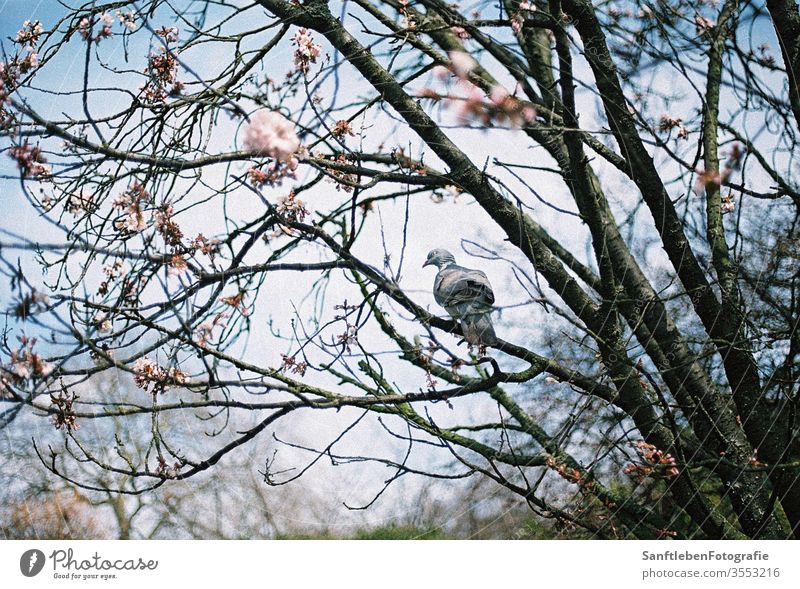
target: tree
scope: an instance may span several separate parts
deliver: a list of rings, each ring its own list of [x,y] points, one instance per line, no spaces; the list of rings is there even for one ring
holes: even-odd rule
[[[10,217],[37,214],[48,226],[37,236],[7,227],[1,248],[13,298],[4,344],[2,425],[11,429],[25,412],[46,415],[63,434],[62,446],[35,447],[44,467],[69,479],[68,461],[77,460],[121,479],[118,491],[138,494],[215,469],[225,456],[271,433],[273,452],[256,457],[265,485],[286,485],[319,462],[384,464],[393,472],[365,508],[399,477],[486,478],[510,491],[539,516],[599,538],[786,538],[800,535],[798,391],[800,243],[795,151],[800,112],[796,80],[800,17],[793,2],[620,1],[594,5],[586,0],[479,2],[473,6],[436,0],[260,1],[238,3],[148,1],[81,4],[43,22],[27,21],[8,41],[0,75],[5,150],[23,202],[4,202]],[[491,276],[498,294],[498,345],[476,350],[459,343],[459,327],[432,304],[431,275],[412,269],[436,246],[458,247]],[[136,392],[89,390],[81,384],[112,371],[134,379]],[[147,447],[133,454],[104,421],[127,419]],[[70,481],[91,491],[90,479]]]

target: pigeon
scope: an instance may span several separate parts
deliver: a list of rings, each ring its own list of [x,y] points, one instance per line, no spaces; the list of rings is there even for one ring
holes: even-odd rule
[[[423,267],[434,265],[439,269],[434,282],[433,292],[436,302],[447,310],[451,317],[460,323],[464,338],[468,344],[484,348],[488,345],[494,345],[498,343],[490,315],[494,301],[493,290],[485,273],[479,270],[465,268],[456,264],[454,256],[448,251],[443,249],[433,249],[428,254]]]

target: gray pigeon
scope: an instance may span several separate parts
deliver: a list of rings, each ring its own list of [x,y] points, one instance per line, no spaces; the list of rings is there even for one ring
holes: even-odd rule
[[[436,302],[447,310],[453,319],[459,321],[465,339],[469,344],[484,347],[488,345],[495,345],[497,341],[490,315],[494,301],[494,294],[486,274],[481,271],[462,267],[456,264],[454,257],[449,251],[442,249],[433,249],[428,253],[426,261],[423,266],[435,265],[439,270],[434,282],[433,292]]]

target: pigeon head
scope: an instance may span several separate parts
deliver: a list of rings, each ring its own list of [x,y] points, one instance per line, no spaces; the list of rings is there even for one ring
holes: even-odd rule
[[[428,253],[427,258],[423,266],[424,267],[431,265],[438,267],[439,269],[450,264],[455,263],[455,258],[450,252],[444,249],[437,248],[432,250]]]

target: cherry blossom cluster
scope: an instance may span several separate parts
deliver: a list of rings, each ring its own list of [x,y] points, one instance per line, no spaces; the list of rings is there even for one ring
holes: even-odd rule
[[[354,173],[334,167],[330,167],[325,170],[328,177],[326,181],[334,183],[337,191],[352,192],[357,181],[357,177]],[[328,155],[317,149],[313,154],[314,159],[321,160],[326,160],[340,164],[344,164],[352,166],[357,162],[346,154],[342,153]]]
[[[557,460],[555,456],[549,455],[546,458],[545,462],[548,467],[557,471],[565,480],[578,485],[581,489],[590,490],[594,485],[593,481],[577,468],[571,467],[564,463]]]
[[[689,136],[689,132],[688,128],[682,125],[682,118],[674,118],[666,114],[661,116],[659,123],[659,131],[664,132],[668,132],[675,128],[679,128],[677,135],[679,139],[687,140]]]
[[[721,200],[721,209],[723,213],[732,213],[735,209],[735,202],[732,191],[727,193]]]
[[[26,381],[34,379],[42,379],[47,377],[54,371],[54,365],[44,360],[34,349],[37,339],[24,336],[19,337],[20,345],[19,349],[11,352],[9,363],[3,366],[4,372],[8,373],[15,384],[22,384]]]
[[[145,72],[149,78],[148,82],[142,87],[143,95],[145,102],[153,104],[166,102],[168,96],[174,96],[180,94],[182,87],[177,81],[177,59],[169,49],[162,47],[156,52],[151,53],[148,59],[148,66]]]
[[[83,17],[78,24],[78,32],[82,39],[88,42],[100,43],[102,40],[110,38],[114,35],[112,28],[116,21],[128,31],[134,31],[137,27],[135,12],[129,11],[124,13],[118,10],[113,15],[108,12],[103,12],[95,23],[99,25],[99,30],[97,34],[93,34],[93,21],[91,16]]]
[[[213,264],[214,256],[219,252],[220,241],[217,239],[210,239],[206,237],[201,233],[194,238],[192,240],[189,245],[189,250],[193,253],[198,251],[208,256]]]
[[[537,10],[536,5],[526,0],[524,0],[518,5],[519,11],[511,13],[511,26],[514,32],[518,33],[521,31],[526,19],[526,15]]]
[[[153,217],[155,232],[160,235],[171,254],[167,261],[166,266],[168,276],[180,276],[189,270],[188,263],[184,256],[198,251],[213,258],[219,247],[219,241],[210,239],[201,234],[185,244],[183,231],[175,220],[173,205],[164,202],[154,210]],[[143,232],[150,226],[149,217],[147,213],[148,207],[154,205],[152,196],[137,180],[114,200],[113,208],[123,212],[115,222],[115,227],[124,237]],[[112,274],[108,274],[110,280],[103,282],[100,294],[108,293],[109,284],[116,276],[116,272],[111,270]]]
[[[66,203],[65,208],[67,212],[73,215],[79,215],[93,212],[96,208],[96,204],[94,201],[94,196],[90,194],[87,195],[84,191],[79,191],[81,192],[70,194]]]
[[[181,254],[176,254],[171,256],[167,265],[167,274],[171,277],[176,277],[184,274],[190,269],[186,260]]]
[[[306,28],[300,28],[296,33],[292,42],[295,47],[294,60],[295,64],[299,71],[306,73],[310,70],[310,65],[315,63],[321,52],[321,45],[314,43],[311,33]]]
[[[8,106],[10,102],[10,96],[14,87],[15,81],[5,63],[0,62],[0,130],[10,129],[14,124],[14,118]]]
[[[155,472],[162,477],[168,479],[175,479],[178,475],[181,467],[181,463],[177,461],[171,466],[168,465],[166,459],[162,455],[158,455],[158,464]]]
[[[17,45],[21,45],[21,52],[16,54],[9,63],[10,69],[16,73],[25,74],[37,68],[39,64],[37,49],[38,43],[43,33],[43,29],[39,21],[31,21],[27,20],[23,23],[23,26],[17,33],[13,41]]]
[[[351,353],[351,346],[358,344],[358,325],[351,323],[349,319],[350,315],[358,309],[358,305],[349,305],[346,299],[342,304],[334,305],[334,309],[343,311],[343,313],[334,316],[334,320],[345,322],[345,331],[337,336],[336,343],[342,346],[344,352]]]
[[[107,12],[103,12],[96,23],[99,24],[99,30],[97,34],[93,36],[93,22],[91,17],[83,17],[79,22],[78,27],[78,31],[82,39],[90,43],[93,42],[99,44],[103,39],[107,39],[113,36],[113,32],[112,27],[115,21],[114,16]]]
[[[433,377],[432,370],[434,363],[434,359],[436,352],[442,347],[434,341],[432,339],[424,348],[420,343],[415,349],[416,359],[426,371],[426,386],[428,391],[431,392],[435,391],[438,384],[438,381]]]
[[[195,328],[194,340],[200,347],[207,347],[210,341],[213,339],[214,333],[213,333],[216,328],[224,329],[227,325],[226,321],[230,315],[226,313],[217,313],[213,319],[204,321]]]
[[[148,77],[148,81],[141,87],[144,102],[151,104],[165,103],[168,97],[180,95],[183,89],[183,83],[177,80],[178,60],[170,45],[178,40],[178,31],[176,27],[163,27],[155,31],[156,35],[162,38],[166,46],[159,47],[157,51],[151,52],[148,58],[148,65],[144,72]]]
[[[140,357],[133,365],[134,379],[135,385],[147,392],[152,384],[152,394],[164,393],[170,385],[179,385],[187,383],[187,377],[185,373],[174,367],[168,369],[160,366],[152,359],[145,357]]]
[[[331,129],[331,134],[333,137],[340,138],[346,135],[355,136],[351,124],[347,120],[341,119],[343,120],[337,120],[333,127]]]
[[[38,292],[36,289],[32,289],[30,293],[25,294],[18,303],[14,306],[13,311],[14,316],[20,319],[24,320],[33,315],[46,309],[49,304],[49,298],[46,294]]]
[[[273,159],[269,162],[251,167],[247,174],[250,181],[253,185],[259,188],[265,185],[274,186],[280,185],[285,178],[292,177],[299,164],[298,155],[302,148],[293,123],[277,111],[261,110],[251,116],[245,129],[243,142],[245,147],[259,155],[263,155]]]
[[[122,260],[118,259],[112,264],[107,264],[102,267],[102,271],[106,278],[100,285],[98,289],[98,295],[104,295],[108,293],[111,283],[115,281],[122,273],[122,270],[124,265]]]
[[[101,312],[95,315],[92,319],[92,324],[100,333],[104,333],[112,331],[112,321],[108,314]]]
[[[716,22],[712,19],[707,18],[699,14],[695,15],[694,23],[699,34],[707,33],[716,26]]]
[[[679,472],[676,461],[672,455],[664,452],[655,446],[644,441],[639,441],[631,444],[638,452],[643,462],[639,464],[630,464],[625,467],[623,471],[625,474],[634,475],[640,480],[658,473],[663,473],[671,477],[678,476]]]
[[[430,88],[419,93],[421,97],[443,102],[447,106],[454,105],[456,114],[459,120],[465,123],[476,122],[484,126],[495,125],[506,125],[517,128],[535,120],[537,112],[534,106],[528,102],[518,99],[501,85],[496,84],[491,87],[487,96],[485,92],[471,82],[469,78],[477,64],[472,57],[461,51],[450,51],[449,56],[450,60],[449,67],[437,66],[433,69],[434,76],[443,81],[447,81],[453,74],[457,77],[455,91],[442,94]]]
[[[146,205],[152,202],[152,197],[137,180],[133,184],[114,200],[113,205],[114,209],[123,211],[122,217],[115,221],[115,228],[123,234],[130,234],[142,232],[147,228],[148,223],[145,217],[145,209]]]
[[[734,144],[721,170],[697,170],[697,177],[694,188],[694,192],[699,195],[703,193],[709,186],[715,186],[719,187],[728,181],[733,173],[741,168],[741,163],[744,156],[744,152],[739,144]],[[722,213],[729,213],[735,211],[735,203],[732,192],[729,192],[726,196],[722,197],[721,204]]]
[[[75,430],[80,429],[80,425],[77,422],[77,417],[72,406],[79,397],[73,392],[68,394],[64,388],[58,396],[51,394],[50,397],[55,413],[52,418],[52,422],[56,429],[64,429],[69,432]]]
[[[234,295],[226,296],[221,298],[220,301],[238,311],[243,316],[247,317],[250,313],[249,309],[245,306],[244,301],[246,294],[243,290]]]
[[[348,324],[344,332],[338,335],[336,340],[336,344],[341,346],[346,353],[351,353],[351,346],[358,344],[358,328],[356,325]]]
[[[449,196],[452,203],[457,203],[460,195],[463,193],[463,189],[455,185],[446,185],[442,191],[436,191],[430,194],[429,199],[436,204],[440,204],[446,201]]]
[[[10,67],[4,62],[0,62],[0,103],[6,103],[9,99],[9,97],[16,84],[17,73],[14,69]]]
[[[51,170],[50,166],[46,164],[46,159],[38,146],[30,146],[27,141],[20,145],[11,147],[8,151],[9,156],[16,161],[18,167],[23,177],[28,178],[33,178],[41,180],[48,178],[51,174]]]
[[[137,27],[136,16],[135,12],[129,11],[124,13],[121,11],[116,11],[115,15],[116,15],[119,22],[124,27],[129,31],[135,31]]]
[[[168,27],[164,26],[154,31],[155,34],[163,39],[165,43],[169,44],[174,43],[178,40],[179,31],[177,27]]]
[[[294,170],[289,165],[278,160],[275,160],[270,163],[252,167],[247,172],[248,177],[253,186],[260,188],[264,186],[280,186],[285,178],[295,178]]]
[[[295,155],[300,148],[300,141],[296,133],[294,124],[279,112],[265,109],[259,111],[252,115],[245,129],[244,140],[244,146],[259,155],[267,156],[287,164],[291,170],[297,169],[298,161]]]
[[[10,102],[10,97],[17,85],[19,77],[36,69],[39,65],[39,56],[37,50],[37,46],[44,31],[39,21],[32,21],[26,20],[12,41],[19,48],[9,60],[0,62],[0,130],[11,129],[14,125],[14,118],[8,106]]]
[[[166,204],[159,207],[155,213],[155,226],[156,230],[162,237],[167,245],[173,247],[178,247],[182,245],[183,233],[179,226],[173,219],[174,211],[172,205]]]
[[[752,467],[759,468],[763,468],[767,466],[767,464],[761,461],[758,457],[758,450],[759,449],[755,448],[752,455],[748,459],[748,464]]]
[[[281,353],[282,361],[281,371],[286,371],[303,376],[306,372],[308,368],[308,363],[304,361],[298,361],[294,355],[288,356]]]
[[[289,194],[278,199],[278,204],[276,209],[278,213],[291,222],[301,222],[309,215],[309,211],[305,207],[305,203],[301,200],[297,198],[294,191],[290,191]]]
[[[23,24],[22,28],[18,31],[15,38],[15,42],[21,45],[28,45],[36,47],[40,38],[43,33],[43,27],[39,21],[34,21],[26,20]]]
[[[408,8],[409,0],[399,0],[399,11],[402,17],[401,24],[402,28],[407,29],[413,29],[417,27],[417,24],[414,13]]]

